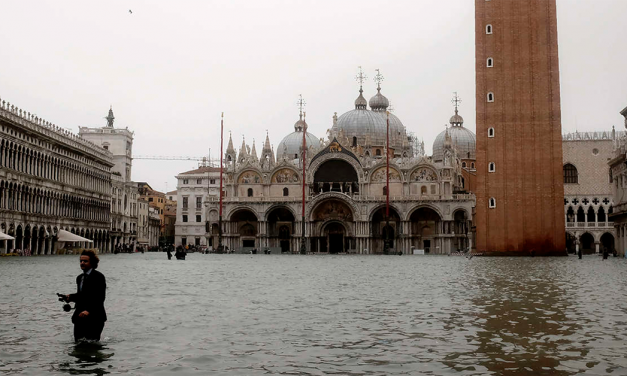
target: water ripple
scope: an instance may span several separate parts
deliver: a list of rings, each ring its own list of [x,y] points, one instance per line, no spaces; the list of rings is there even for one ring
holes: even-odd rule
[[[72,291],[78,270],[78,256],[0,258],[0,375],[124,374],[141,375],[205,375],[209,373],[224,375],[580,375],[627,375],[627,261],[620,259],[602,260],[598,257],[541,259],[434,257],[384,257],[346,256],[312,257],[268,255],[189,255],[187,261],[167,261],[163,254],[140,254],[132,255],[103,255],[100,270],[107,276],[108,286],[106,305],[109,317],[101,343],[74,345],[70,316],[62,311],[54,293]]]

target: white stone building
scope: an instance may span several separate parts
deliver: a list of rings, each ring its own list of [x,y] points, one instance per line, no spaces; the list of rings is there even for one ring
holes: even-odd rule
[[[79,127],[79,136],[109,151],[113,156],[114,166],[111,173],[112,188],[111,195],[111,228],[110,235],[111,247],[124,244],[134,246],[137,239],[137,222],[138,214],[137,201],[139,197],[137,184],[132,181],[132,155],[133,133],[126,128],[114,128],[113,124],[115,118],[111,108],[107,117],[107,125],[103,127]]]
[[[208,197],[218,197],[220,169],[216,167],[202,166],[197,169],[182,173],[176,176],[177,180],[177,185],[176,196],[172,198],[176,201],[175,245],[195,245],[200,246],[215,247],[214,239],[206,234],[206,224],[207,220],[206,216],[205,203]]]
[[[612,182],[608,160],[612,159],[614,155],[613,146],[617,137],[622,137],[625,133],[612,131],[603,132],[576,132],[563,135],[562,147],[563,151],[564,197],[564,207],[566,226],[566,246],[569,253],[575,253],[580,247],[584,253],[601,253],[605,247],[611,253],[615,248],[616,231],[610,216],[614,210],[614,197],[612,193]]]
[[[613,200],[615,204],[613,212],[609,217],[614,224],[617,239],[616,246],[618,254],[627,258],[627,160],[626,156],[627,150],[627,134],[623,134],[619,137],[617,137],[614,146],[613,158],[608,162],[610,169],[610,176],[612,180],[612,186]],[[620,112],[625,118],[625,128],[627,128],[627,107]]]
[[[4,101],[0,101],[0,230],[14,237],[14,240],[0,242],[0,254],[13,249],[30,250],[31,254],[54,254],[60,245],[56,241],[59,230],[63,229],[93,240],[95,243],[73,244],[77,246],[99,248],[101,252],[108,252],[110,230],[111,192],[111,170],[114,165],[112,153],[99,146]]]

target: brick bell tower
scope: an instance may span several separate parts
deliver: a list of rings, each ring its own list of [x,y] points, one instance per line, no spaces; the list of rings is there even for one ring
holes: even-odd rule
[[[476,250],[489,255],[565,255],[565,230],[561,122],[556,0],[475,0],[476,24],[476,117],[477,157]]]

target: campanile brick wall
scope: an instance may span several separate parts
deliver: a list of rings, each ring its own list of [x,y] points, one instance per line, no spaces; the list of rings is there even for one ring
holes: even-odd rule
[[[477,251],[498,255],[528,255],[532,250],[536,255],[564,254],[565,247],[564,200],[558,52],[557,33],[556,0],[475,0],[476,22],[477,170],[476,243]],[[487,208],[491,197],[496,198],[496,208]],[[495,162],[496,172],[488,172],[489,162]],[[494,93],[494,102],[487,103],[488,92]],[[490,126],[495,130],[494,138],[487,137]],[[485,33],[487,24],[492,25],[492,34]],[[487,67],[487,58],[493,58],[493,67]]]

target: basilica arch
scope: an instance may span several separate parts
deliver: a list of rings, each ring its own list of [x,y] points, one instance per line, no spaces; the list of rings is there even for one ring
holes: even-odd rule
[[[439,236],[442,232],[442,216],[438,209],[428,205],[419,205],[410,211],[408,215],[408,219],[410,223],[410,231],[409,235],[411,239],[411,246],[418,249],[424,249],[426,253],[444,253],[444,244],[440,241]]]
[[[369,217],[371,225],[371,235],[373,239],[370,252],[378,254],[384,252],[384,243],[389,232],[389,237],[390,243],[389,247],[391,251],[397,248],[399,239],[401,235],[402,231],[401,217],[397,208],[392,205],[389,208],[389,226],[387,225],[386,214],[386,205],[383,204],[378,206],[372,211]]]
[[[326,192],[339,192],[349,194],[358,193],[360,190],[360,181],[358,172],[351,163],[343,159],[333,158],[322,162],[315,171],[313,175],[313,190],[315,194]]]
[[[258,240],[259,226],[258,218],[253,209],[245,207],[240,207],[231,211],[227,228],[227,232],[231,237],[235,238],[232,246],[236,245],[240,248],[247,249],[259,248],[259,244]]]
[[[292,210],[287,205],[275,205],[266,211],[267,230],[267,246],[271,247],[280,248],[281,253],[288,253],[296,250],[296,242],[293,238],[293,234],[295,233],[295,224],[296,218]]]
[[[316,248],[314,252],[327,253],[344,253],[349,251],[355,249],[354,224],[354,211],[350,204],[343,199],[336,197],[331,197],[319,201],[310,212],[312,246]]]

